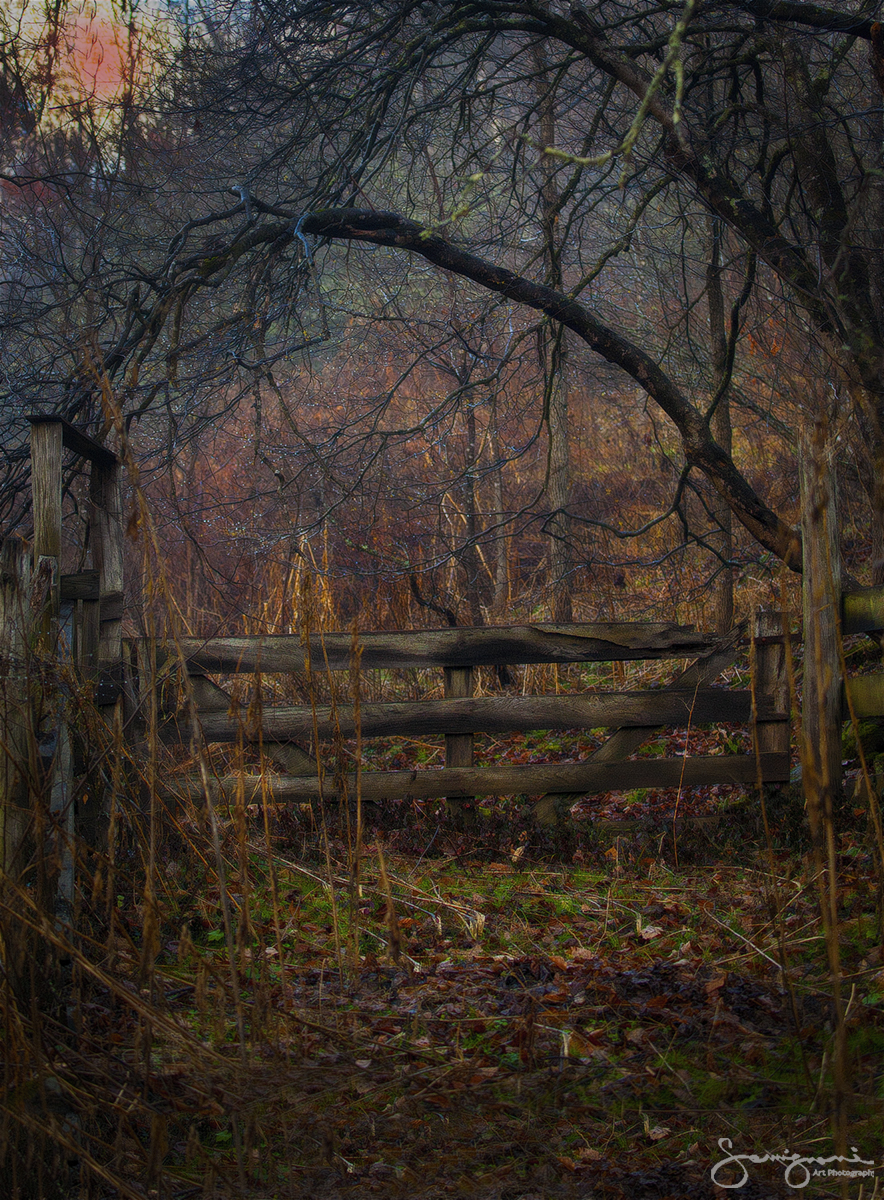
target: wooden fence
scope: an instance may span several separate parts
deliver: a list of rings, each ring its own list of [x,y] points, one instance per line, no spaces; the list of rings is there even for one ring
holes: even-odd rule
[[[167,735],[219,743],[246,739],[257,743],[283,773],[224,777],[211,782],[217,799],[268,793],[280,801],[361,796],[366,801],[444,796],[453,805],[469,797],[493,795],[577,796],[599,791],[721,783],[749,785],[789,779],[790,720],[782,618],[759,613],[751,634],[754,675],[751,690],[714,686],[740,649],[740,630],[723,639],[665,622],[519,626],[361,634],[358,641],[359,670],[440,669],[445,699],[383,703],[317,708],[310,706],[261,707],[260,725],[238,717],[222,681],[235,673],[343,672],[354,667],[353,638],[348,634],[313,635],[306,646],[295,636],[182,639],[174,653],[136,640],[123,649],[123,548],[119,463],[115,455],[57,417],[34,417],[31,425],[34,531],[30,548],[16,538],[4,540],[0,564],[0,823],[3,865],[10,866],[38,801],[45,804],[70,853],[74,833],[89,833],[95,807],[74,817],[73,764],[68,729],[72,716],[66,675],[80,680],[79,702],[92,704],[104,724],[119,720],[123,661],[140,661],[143,689],[130,688],[129,729],[154,702],[151,682],[165,659],[191,676],[192,703],[180,713],[168,713]],[[640,692],[590,690],[543,696],[473,695],[476,667],[527,664],[583,664],[643,659],[687,660],[688,664],[665,689]],[[380,772],[355,769],[342,779],[325,773],[304,743],[357,736],[361,737],[445,735],[444,768]],[[537,730],[605,728],[611,732],[600,748],[580,762],[476,765],[474,735]],[[757,754],[632,758],[658,728],[723,723],[753,724]],[[89,535],[85,569],[61,574],[63,454],[80,458],[89,472]],[[844,594],[838,618],[844,635],[884,630],[884,588]],[[884,674],[849,681],[850,706],[857,717],[884,715]],[[186,781],[181,790],[197,799],[205,796],[202,782]],[[826,665],[840,679],[839,661]],[[29,659],[40,668],[29,676]],[[847,711],[834,714],[834,727]]]
[[[356,648],[351,634],[314,635],[307,650],[296,636],[183,639],[178,648],[193,681],[198,731],[193,728],[193,710],[184,708],[165,736],[191,737],[196,731],[208,743],[259,742],[271,759],[293,745],[301,757],[284,775],[233,775],[213,781],[218,797],[270,795],[277,800],[333,799],[358,794],[366,801],[444,797],[450,802],[488,795],[582,795],[600,791],[722,783],[741,784],[789,780],[790,718],[782,631],[777,618],[760,613],[754,633],[755,686],[753,690],[711,686],[741,650],[740,630],[723,639],[671,623],[610,623],[492,627],[361,634]],[[351,671],[358,659],[359,671],[433,668],[442,669],[445,699],[353,705],[273,707],[261,704],[259,723],[238,712],[229,694],[209,678],[247,672],[274,675],[313,670]],[[651,659],[694,659],[667,688],[641,691],[584,691],[532,696],[473,696],[475,667],[507,664],[583,664]],[[303,742],[356,738],[445,735],[445,767],[400,771],[353,771],[343,779],[327,776],[307,754]],[[559,729],[594,730],[610,729],[609,739],[583,761],[566,763],[475,765],[474,735]],[[729,723],[746,726],[755,720],[759,754],[630,758],[659,728]],[[203,794],[203,784],[195,778],[183,790],[195,799]],[[149,656],[143,643],[139,648],[143,662]]]
[[[7,875],[18,873],[20,853],[39,809],[58,874],[54,907],[63,914],[73,902],[74,836],[98,837],[99,807],[97,796],[90,805],[75,805],[74,785],[76,769],[70,734],[77,717],[72,707],[87,700],[100,720],[111,721],[119,698],[122,661],[123,557],[119,461],[114,454],[58,417],[31,417],[33,537],[30,548],[17,537],[4,538],[0,551],[0,828],[0,865]],[[65,454],[79,460],[88,478],[88,534],[84,557],[92,563],[76,573],[62,573],[63,462]]]

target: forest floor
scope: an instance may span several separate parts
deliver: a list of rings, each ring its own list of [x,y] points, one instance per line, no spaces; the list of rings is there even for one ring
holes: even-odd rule
[[[621,837],[614,823],[575,822],[567,829],[529,833],[528,807],[513,800],[478,812],[474,829],[455,833],[431,805],[387,815],[386,829],[368,827],[355,878],[354,830],[301,824],[289,814],[241,813],[221,826],[231,915],[227,927],[215,864],[193,855],[187,827],[158,856],[157,930],[146,939],[144,902],[136,893],[117,896],[104,989],[93,984],[82,1020],[80,1079],[96,1062],[94,1093],[115,1097],[114,1172],[143,1194],[167,1197],[481,1197],[490,1200],[538,1200],[557,1197],[678,1198],[876,1195],[883,1172],[884,986],[872,861],[862,827],[844,836],[840,848],[840,945],[851,1064],[847,1164],[832,1160],[832,994],[812,859],[794,840],[795,797],[788,787],[768,797],[773,846],[764,848],[757,797],[714,828],[691,824],[691,796],[681,797],[683,823],[672,845],[672,794],[631,798],[639,816]],[[599,812],[614,812],[618,798],[608,797]],[[652,820],[654,800],[671,812]],[[121,1004],[121,988],[142,1001]]]

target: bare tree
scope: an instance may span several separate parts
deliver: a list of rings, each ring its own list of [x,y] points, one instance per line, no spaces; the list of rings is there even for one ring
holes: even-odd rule
[[[687,1],[679,12],[662,0],[603,0],[591,9],[520,0],[439,5],[408,0],[257,0],[228,10],[228,19],[187,26],[128,167],[114,178],[114,203],[92,204],[61,188],[52,197],[60,215],[75,211],[90,251],[103,238],[101,254],[70,263],[43,223],[39,237],[25,215],[17,216],[21,251],[39,246],[40,284],[31,288],[30,324],[53,330],[29,351],[15,304],[7,305],[6,335],[26,366],[15,377],[15,394],[101,426],[101,384],[110,385],[128,429],[156,461],[245,402],[255,403],[255,382],[272,391],[282,370],[321,341],[332,346],[353,318],[352,287],[368,290],[373,271],[417,297],[429,286],[426,264],[464,279],[464,298],[489,290],[501,299],[501,315],[521,305],[569,332],[571,357],[582,344],[640,386],[678,432],[684,464],[672,511],[680,506],[692,473],[700,473],[760,546],[797,569],[800,539],[739,470],[723,424],[720,319],[713,315],[715,351],[701,379],[691,374],[654,297],[680,294],[662,277],[651,286],[665,213],[709,214],[727,230],[732,254],[759,261],[753,305],[775,309],[786,296],[798,314],[794,334],[823,348],[866,438],[872,520],[884,529],[884,391],[882,387],[880,165],[881,49],[870,17],[817,6],[753,0]],[[548,84],[555,92],[555,145],[544,145],[542,110]],[[549,275],[549,243],[536,234],[557,213],[558,274]],[[91,315],[74,330],[61,319],[78,296]],[[554,516],[564,524],[573,514],[566,488]],[[739,323],[725,350],[739,369]],[[346,260],[333,246],[348,242]]]

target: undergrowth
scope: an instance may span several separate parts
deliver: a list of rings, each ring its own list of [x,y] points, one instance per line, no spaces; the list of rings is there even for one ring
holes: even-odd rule
[[[34,973],[22,972],[17,996],[6,995],[5,1195],[212,1196],[714,1196],[711,1168],[726,1156],[718,1139],[731,1139],[733,1154],[831,1156],[828,1101],[832,1030],[828,981],[810,858],[796,850],[745,847],[680,869],[640,838],[583,837],[569,859],[524,837],[496,839],[482,813],[475,833],[452,830],[441,812],[400,827],[399,848],[387,822],[366,826],[358,871],[346,814],[252,808],[218,813],[221,859],[210,854],[203,813],[188,808],[166,815],[147,879],[139,814],[124,807],[116,872],[83,889],[76,944],[30,931],[51,961],[57,1004],[45,994],[39,1015],[33,1001]],[[871,859],[860,828],[844,836],[840,847],[841,925],[852,1068],[850,1135],[858,1157],[879,1163],[883,1085],[884,984]],[[755,1196],[789,1194],[781,1163],[750,1166]],[[808,1195],[840,1195],[832,1180],[818,1177],[805,1188]],[[56,1158],[37,1171],[34,1156],[51,1145]]]

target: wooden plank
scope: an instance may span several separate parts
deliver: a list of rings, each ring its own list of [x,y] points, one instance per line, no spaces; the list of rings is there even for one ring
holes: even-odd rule
[[[390,669],[440,666],[453,667],[506,664],[586,662],[694,657],[713,651],[721,639],[670,623],[611,623],[538,625],[422,630],[410,632],[367,632],[359,636],[362,669]],[[201,639],[183,638],[180,644],[186,660],[195,673],[285,673],[305,670],[305,653],[297,635]],[[332,633],[310,638],[312,662],[328,662],[331,670],[350,669],[352,634]]]
[[[857,634],[884,630],[884,587],[878,586],[842,594],[842,634]]]
[[[551,793],[583,794],[636,788],[692,786],[712,784],[750,784],[758,777],[754,755],[740,756],[716,756],[661,760],[650,759],[604,764],[590,763],[454,768],[409,772],[363,772],[360,779],[363,798],[370,801],[441,797],[457,793],[488,796]],[[243,786],[247,802],[262,796],[262,784],[276,801],[319,798],[319,781],[314,777],[289,778],[248,774],[222,777],[218,782],[219,795],[232,801]],[[764,781],[789,781],[789,755],[763,755],[761,766]],[[203,797],[202,784],[195,776],[168,784],[172,791],[196,799]],[[324,798],[339,796],[328,775],[321,786]],[[346,781],[349,795],[355,795],[356,776],[351,774]]]
[[[95,570],[86,570],[70,574],[61,574],[60,579],[60,602],[73,602],[82,600],[97,601],[100,595],[99,572]]]
[[[52,414],[32,414],[28,419],[32,427],[41,425],[46,426],[55,426],[59,429],[64,447],[84,458],[92,464],[109,468],[118,462],[116,455],[84,432],[78,429],[63,418]]]
[[[751,719],[751,692],[706,688],[695,691],[628,692],[516,697],[472,697],[461,699],[361,704],[360,721],[362,737],[445,735],[454,742],[459,735],[553,729],[592,729],[606,727],[639,727],[644,738],[650,728],[717,722],[746,723]],[[260,732],[228,714],[229,698],[218,688],[221,698],[216,702],[198,695],[200,725],[207,742],[235,742],[241,735],[256,741]],[[314,713],[310,706],[267,707],[262,711],[261,737],[271,740],[302,739],[312,737]],[[316,709],[319,738],[332,739],[338,727],[343,738],[355,738],[357,731],[351,708],[340,706],[334,714],[329,706]],[[788,709],[777,709],[768,698],[759,697],[759,716],[766,721],[788,723]],[[445,760],[447,766],[472,766],[472,739],[468,737],[464,763]],[[194,683],[209,684],[196,676]]]

